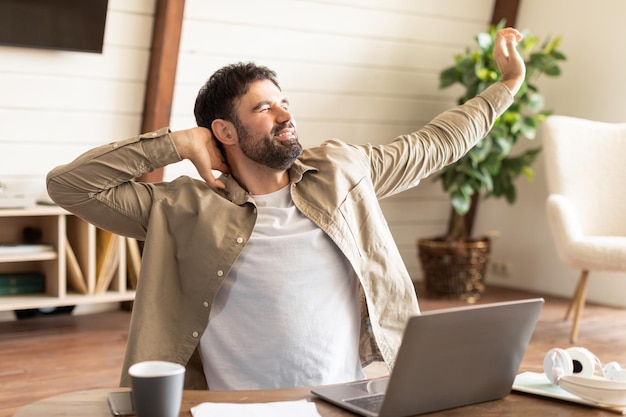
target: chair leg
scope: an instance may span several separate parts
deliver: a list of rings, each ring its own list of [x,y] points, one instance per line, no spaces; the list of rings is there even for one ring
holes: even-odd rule
[[[570,317],[570,315],[575,306],[579,299],[581,290],[582,283],[583,281],[579,278],[576,287],[569,304],[564,317],[564,321],[567,321]]]
[[[587,285],[587,280],[589,272],[588,270],[582,270],[574,295],[569,305],[566,313],[565,320],[569,319],[570,311],[574,313],[573,327],[570,336],[570,343],[576,343],[578,336],[578,332],[583,309],[585,304]]]

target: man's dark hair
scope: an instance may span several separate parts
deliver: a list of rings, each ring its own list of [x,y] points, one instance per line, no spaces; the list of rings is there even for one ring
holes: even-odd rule
[[[280,89],[275,72],[266,67],[257,65],[253,63],[236,63],[224,67],[216,71],[202,87],[197,96],[194,111],[197,125],[211,129],[212,122],[216,119],[223,119],[235,123],[237,119],[235,108],[236,100],[243,96],[249,89],[250,84],[255,81],[270,80]]]

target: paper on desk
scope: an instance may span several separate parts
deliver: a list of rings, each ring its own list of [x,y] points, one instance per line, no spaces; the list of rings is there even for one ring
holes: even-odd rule
[[[303,400],[297,401],[241,404],[243,403],[219,403],[205,402],[191,408],[191,412],[194,417],[237,417],[241,416],[252,417],[291,417],[295,416],[302,417],[321,417],[314,403]]]

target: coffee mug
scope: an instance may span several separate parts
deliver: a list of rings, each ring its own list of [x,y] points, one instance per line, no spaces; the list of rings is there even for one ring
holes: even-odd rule
[[[137,417],[179,417],[184,383],[185,367],[179,364],[165,361],[144,361],[132,365],[129,369],[131,383],[133,404]]]

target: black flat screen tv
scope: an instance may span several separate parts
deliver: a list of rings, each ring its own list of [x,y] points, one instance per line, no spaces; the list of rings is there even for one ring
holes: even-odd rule
[[[108,0],[0,0],[0,45],[86,52],[101,53],[103,45]]]

